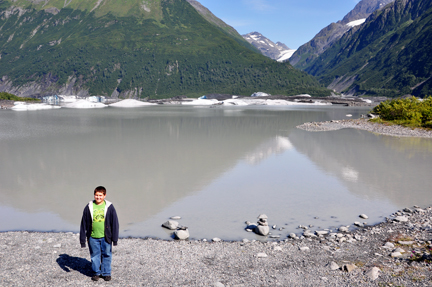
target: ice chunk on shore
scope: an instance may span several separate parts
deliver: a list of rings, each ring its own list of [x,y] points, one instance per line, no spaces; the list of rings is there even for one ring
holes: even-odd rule
[[[145,102],[140,101],[133,99],[127,99],[108,105],[111,107],[130,108],[137,107],[148,106],[157,105],[157,104]]]
[[[68,108],[84,109],[95,108],[103,108],[108,106],[104,104],[99,102],[91,102],[82,99],[75,102],[64,105],[63,107]]]
[[[50,105],[43,103],[32,104],[28,104],[20,102],[16,102],[14,106],[10,109],[17,111],[24,111],[37,110],[56,109],[60,108],[60,106],[56,106]]]
[[[197,99],[195,100],[186,102],[182,102],[182,105],[212,105],[219,102],[215,99]]]

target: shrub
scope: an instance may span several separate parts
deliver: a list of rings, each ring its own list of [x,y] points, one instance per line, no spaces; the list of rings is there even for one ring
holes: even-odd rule
[[[379,115],[382,120],[391,122],[402,125],[416,127],[432,128],[432,97],[428,97],[423,100],[418,99],[414,97],[410,97],[412,98],[400,99],[388,100],[380,104],[373,109],[372,112]]]

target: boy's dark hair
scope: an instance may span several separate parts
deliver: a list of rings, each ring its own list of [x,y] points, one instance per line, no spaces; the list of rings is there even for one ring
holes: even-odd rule
[[[106,195],[106,191],[105,187],[101,186],[99,186],[95,188],[94,193],[95,195],[96,193],[97,192],[101,192],[105,195]]]

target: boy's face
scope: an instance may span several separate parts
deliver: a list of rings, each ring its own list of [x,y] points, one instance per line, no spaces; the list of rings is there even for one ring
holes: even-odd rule
[[[95,201],[97,205],[99,205],[103,203],[105,199],[106,195],[105,195],[101,192],[96,192],[94,195]]]

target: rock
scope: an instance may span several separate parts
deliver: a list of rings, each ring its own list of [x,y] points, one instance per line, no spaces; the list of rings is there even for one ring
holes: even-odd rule
[[[258,253],[257,256],[257,258],[264,258],[268,257],[266,253]]]
[[[401,248],[397,248],[392,252],[398,252],[403,253],[407,252],[403,249]]]
[[[259,235],[266,236],[270,233],[268,232],[270,231],[269,226],[264,226],[260,225],[258,226],[254,229],[254,232]]]
[[[351,272],[358,267],[355,266],[357,265],[351,264],[347,264],[343,266],[343,270],[347,272]]]
[[[304,252],[308,251],[311,249],[309,247],[305,246],[301,247],[299,247],[299,251],[300,250]]]
[[[291,233],[290,232],[289,237],[295,239],[297,237],[295,233]]]
[[[366,214],[362,214],[358,216],[363,219],[368,219],[368,216]]]
[[[223,241],[219,238],[215,238],[217,237],[211,239],[213,240],[211,241],[215,242],[219,242]]]
[[[316,234],[320,236],[321,235],[326,235],[330,232],[326,231],[316,231]]]
[[[175,238],[181,240],[185,240],[189,238],[189,232],[186,226],[185,228],[179,229],[174,232]]]
[[[215,282],[213,286],[216,287],[225,287],[225,285],[220,282]]]
[[[403,211],[408,213],[412,213],[413,211],[409,208],[404,208]]]
[[[379,273],[380,269],[378,267],[374,267],[372,268],[364,274],[372,280],[374,281],[375,280],[379,277]]]
[[[273,224],[272,229],[276,229],[277,227],[278,226],[274,225]]]
[[[175,220],[179,220],[182,218],[179,216],[173,216],[171,217],[170,218],[170,219]]]
[[[56,248],[60,248],[61,246],[61,244],[57,244],[52,247]]]
[[[263,219],[267,220],[268,219],[267,215],[263,214],[260,214],[258,217],[258,219]]]
[[[179,224],[177,221],[169,220],[162,224],[162,227],[164,227],[170,230],[176,230],[178,228]]]
[[[343,226],[341,227],[339,227],[339,231],[342,232],[348,232],[349,230],[347,227]]]
[[[273,249],[275,251],[282,251],[282,247],[278,246],[274,246]]]
[[[391,255],[391,257],[399,257],[403,255],[399,252],[392,252]]]
[[[244,243],[246,243],[251,242],[247,239],[242,239],[243,244]]]
[[[327,265],[330,269],[331,270],[336,270],[340,268],[338,264],[337,264],[333,261],[328,264]]]
[[[394,221],[401,222],[408,222],[408,218],[405,216],[401,216],[401,215],[396,217],[395,216]]]
[[[389,242],[386,242],[384,246],[382,247],[389,249],[393,249],[395,247],[393,243]]]
[[[273,238],[280,238],[280,235],[271,235],[268,237]]]
[[[412,245],[416,242],[412,241],[398,241],[399,244],[404,245]]]
[[[354,222],[354,225],[360,227],[364,227],[363,223],[359,222]]]

